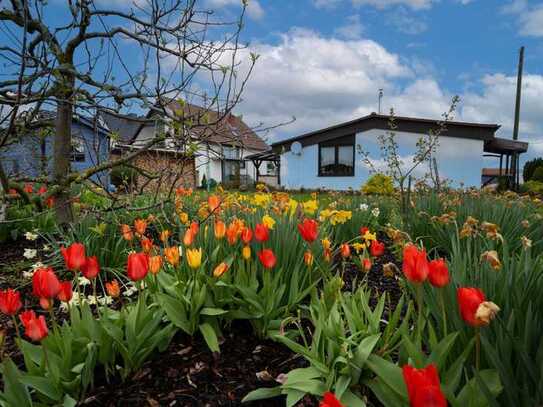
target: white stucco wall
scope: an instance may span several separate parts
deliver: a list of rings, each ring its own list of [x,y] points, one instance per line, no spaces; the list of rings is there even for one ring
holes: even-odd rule
[[[373,129],[356,134],[355,157],[355,175],[350,177],[318,177],[318,145],[314,144],[303,148],[301,156],[295,155],[289,151],[281,154],[281,185],[288,189],[298,189],[302,188],[314,189],[323,188],[337,190],[358,189],[367,179],[369,175],[369,170],[363,162],[363,158],[358,152],[357,144],[361,146],[364,151],[368,151],[376,169],[383,171],[386,169],[381,157],[378,136],[384,134],[385,130]],[[481,181],[481,173],[483,166],[483,141],[442,136],[439,140],[436,156],[440,178],[446,178],[452,181],[453,186],[463,185],[480,187]],[[396,140],[399,146],[400,155],[404,158],[406,164],[412,163],[412,157],[416,150],[416,143],[421,135],[412,133],[396,132]],[[427,164],[421,164],[414,173],[415,178],[429,171]]]

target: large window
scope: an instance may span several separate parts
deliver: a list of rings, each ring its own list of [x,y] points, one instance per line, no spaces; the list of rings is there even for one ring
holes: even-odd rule
[[[354,176],[354,137],[348,137],[350,138],[340,140],[335,143],[331,142],[327,142],[319,145],[319,176]]]

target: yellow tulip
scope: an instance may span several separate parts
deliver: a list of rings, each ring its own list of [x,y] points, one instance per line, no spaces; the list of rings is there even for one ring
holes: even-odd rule
[[[276,222],[272,217],[266,214],[267,215],[264,215],[262,219],[262,223],[268,227],[268,229],[273,230],[274,226]]]
[[[217,278],[223,275],[228,269],[228,265],[224,262],[222,262],[214,269],[213,273],[214,277],[218,277]]]
[[[304,261],[307,266],[310,267],[312,266],[314,259],[314,257],[311,251],[310,252],[309,250],[304,253]]]
[[[250,246],[246,245],[248,246],[244,246],[242,250],[242,256],[245,260],[249,260],[251,257],[251,250]]]
[[[186,253],[186,257],[189,267],[196,269],[200,267],[202,258],[202,249],[200,248],[198,249],[187,249]]]

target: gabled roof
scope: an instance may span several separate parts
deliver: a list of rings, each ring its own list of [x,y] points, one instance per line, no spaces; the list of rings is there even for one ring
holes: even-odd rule
[[[271,144],[274,150],[278,150],[296,141],[300,142],[302,146],[306,146],[372,129],[390,130],[390,116],[373,113],[366,116],[350,121],[307,133],[285,140]],[[486,124],[452,121],[446,122],[446,130],[440,135],[442,136],[481,140],[485,141],[493,139],[495,132],[501,127],[496,124]],[[442,121],[438,120],[410,117],[398,116],[394,116],[396,128],[395,131],[423,134],[438,130]]]
[[[186,120],[192,123],[190,129],[191,137],[205,143],[206,142],[229,145],[237,145],[247,149],[259,151],[268,150],[270,147],[248,126],[245,123],[240,116],[236,116],[232,114],[225,115],[211,108],[205,108],[189,103],[184,103],[182,107],[179,102],[172,100],[164,106],[171,111],[176,112]],[[151,108],[147,116],[148,119],[161,113]],[[141,125],[131,141],[133,141],[144,126],[153,124],[147,123]]]
[[[125,144],[130,142],[134,137],[134,136],[139,129],[145,119],[145,117],[132,114],[127,115],[115,114],[105,111],[101,111],[99,114],[111,132],[117,133],[119,137],[119,142]]]

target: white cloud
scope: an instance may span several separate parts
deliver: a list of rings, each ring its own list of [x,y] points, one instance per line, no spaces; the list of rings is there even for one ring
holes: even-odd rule
[[[249,17],[256,20],[261,19],[264,15],[264,10],[258,0],[248,0],[248,3],[246,11]],[[235,6],[242,7],[242,0],[207,0],[207,7],[219,9],[218,8]]]
[[[346,39],[356,39],[360,38],[364,30],[364,28],[360,20],[360,16],[357,14],[348,17],[345,25],[338,27],[335,31],[338,35]]]
[[[504,14],[510,14],[517,15],[518,21],[517,20],[519,34],[524,36],[543,37],[543,4],[530,5],[526,0],[513,0],[501,8]]]
[[[400,7],[395,10],[391,12],[386,15],[385,20],[386,24],[395,27],[396,30],[403,33],[413,35],[421,34],[422,32],[426,31],[428,27],[426,23],[422,20],[410,14],[405,7]]]

